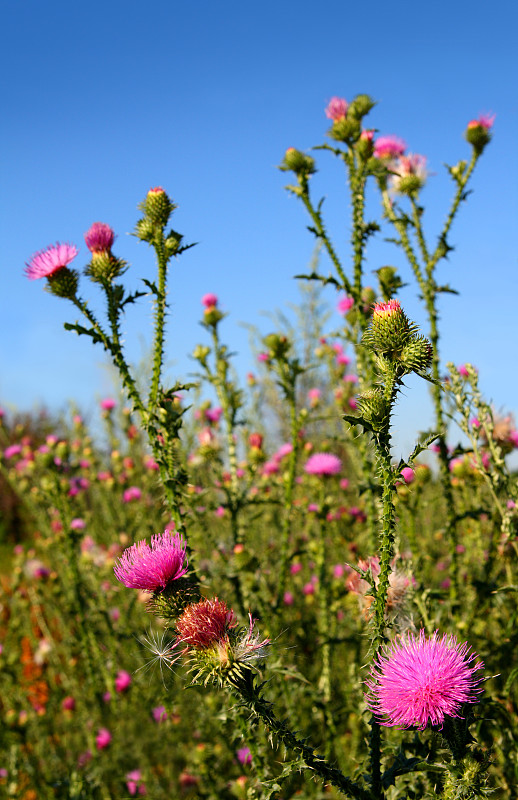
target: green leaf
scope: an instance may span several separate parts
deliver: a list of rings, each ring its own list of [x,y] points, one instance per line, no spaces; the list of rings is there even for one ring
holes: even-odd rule
[[[93,328],[88,329],[84,327],[78,323],[64,323],[64,328],[69,331],[75,331],[79,335],[86,335],[90,336],[95,343],[99,343],[103,345],[106,350],[109,350],[100,334]]]
[[[342,415],[342,419],[347,422],[352,426],[361,425],[365,432],[374,432],[374,429],[370,422],[369,422],[360,416],[354,416],[345,414],[347,415]]]
[[[320,281],[324,285],[334,285],[336,288],[341,289],[343,288],[339,282],[332,276],[324,277],[314,271],[308,275],[303,274],[299,274],[294,276],[295,279],[306,280],[316,280]]]

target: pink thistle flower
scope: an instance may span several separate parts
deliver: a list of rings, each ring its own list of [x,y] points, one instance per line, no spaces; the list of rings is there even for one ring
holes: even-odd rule
[[[294,597],[292,593],[288,591],[287,590],[284,594],[283,599],[284,604],[289,606],[294,604]]]
[[[49,277],[65,267],[76,257],[79,252],[77,246],[67,243],[56,243],[56,245],[51,245],[44,249],[34,254],[31,259],[26,265],[25,273],[30,280],[33,280],[45,277]]]
[[[345,118],[347,114],[348,104],[346,100],[335,96],[331,98],[325,110],[325,113],[327,117],[335,122]]]
[[[307,394],[310,405],[313,408],[317,406],[320,400],[322,394],[320,389],[316,388],[312,388],[308,390]]]
[[[212,423],[218,423],[223,413],[223,410],[220,406],[215,408],[209,408],[205,410],[205,419]]]
[[[340,300],[337,305],[337,309],[340,314],[346,314],[354,305],[354,298],[346,296]]]
[[[112,735],[107,728],[100,728],[95,740],[96,742],[97,749],[100,750],[107,748],[110,744],[112,740]]]
[[[469,376],[469,372],[466,366],[467,365],[461,364],[457,369],[459,374],[463,377],[468,378]]]
[[[390,135],[381,136],[376,140],[374,150],[374,157],[381,159],[391,159],[402,156],[406,149],[406,143],[398,137]]]
[[[22,446],[19,444],[14,444],[7,447],[4,451],[4,458],[9,459],[16,455],[19,455],[22,451]]]
[[[304,469],[306,473],[321,476],[337,475],[342,469],[342,462],[336,455],[328,453],[316,453],[310,457],[306,463]]]
[[[163,706],[154,707],[152,710],[152,715],[155,722],[159,724],[167,720],[167,713],[166,708],[162,705]]]
[[[426,181],[427,175],[426,162],[427,160],[425,156],[417,154],[410,154],[407,156],[401,156],[394,167],[394,173],[391,177],[391,186],[394,191],[402,191],[406,183],[405,179],[414,178],[417,186],[422,187]]]
[[[138,794],[142,796],[147,795],[146,785],[141,781],[142,775],[141,771],[137,769],[130,772],[126,774],[126,784],[130,795],[134,796]]]
[[[415,475],[415,471],[412,468],[408,467],[404,467],[401,471],[401,473],[400,473],[403,478],[404,482],[407,484],[411,483],[414,479]]]
[[[495,118],[496,114],[481,114],[478,119],[474,119],[468,122],[467,129],[481,127],[488,131],[492,128]]]
[[[115,679],[115,688],[118,693],[121,693],[128,689],[131,684],[132,680],[130,673],[124,670],[120,670],[117,675]]]
[[[387,302],[379,302],[374,305],[373,314],[373,319],[377,320],[382,319],[386,319],[402,313],[401,303],[396,299],[392,299]]]
[[[86,527],[86,523],[84,519],[80,518],[75,518],[71,520],[70,527],[73,530],[82,530]]]
[[[218,298],[215,294],[211,293],[207,293],[202,296],[201,301],[202,305],[206,308],[217,306],[218,302]]]
[[[248,765],[252,763],[252,758],[250,749],[246,746],[239,748],[236,752],[237,758],[240,764],[244,766],[244,765]]]
[[[142,497],[142,492],[137,486],[133,486],[126,489],[123,493],[123,502],[127,503],[140,500]]]
[[[160,535],[151,536],[151,546],[144,540],[138,542],[125,550],[122,556],[115,564],[114,571],[116,578],[127,587],[140,589],[151,592],[162,590],[187,572],[188,566],[186,559],[186,546],[182,536],[175,532],[167,531]]]
[[[442,728],[445,718],[450,717],[462,718],[459,713],[464,703],[473,703],[479,701],[477,696],[482,690],[478,686],[482,679],[475,677],[475,673],[484,666],[479,660],[473,663],[477,657],[467,643],[459,644],[456,637],[444,634],[440,639],[437,631],[428,639],[422,629],[417,637],[411,633],[394,641],[379,654],[372,668],[367,685],[369,691],[366,695],[368,706],[381,724],[388,727],[396,726],[404,728],[415,727],[422,731],[429,724]]]
[[[233,611],[217,598],[209,599],[188,606],[177,621],[177,630],[179,637],[179,642],[195,648],[202,650],[227,640],[229,630],[235,627],[237,623]]]
[[[112,398],[107,397],[100,401],[100,405],[101,409],[109,411],[113,409],[116,405],[116,401]]]
[[[293,451],[293,445],[290,443],[283,443],[276,452],[273,457],[275,461],[281,461],[288,455]]]
[[[65,710],[72,711],[75,709],[75,705],[76,705],[74,697],[70,696],[66,696],[62,701],[62,708]]]
[[[85,241],[88,248],[92,253],[103,253],[111,250],[115,237],[114,232],[110,226],[101,222],[95,222],[84,235]]]

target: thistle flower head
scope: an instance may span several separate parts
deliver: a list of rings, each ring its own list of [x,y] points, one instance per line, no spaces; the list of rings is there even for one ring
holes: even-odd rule
[[[127,587],[140,589],[150,592],[154,592],[163,590],[185,574],[188,568],[186,557],[186,546],[182,536],[175,532],[167,531],[162,534],[151,536],[151,546],[144,540],[140,541],[126,549],[115,565],[114,572],[117,579]]]
[[[213,598],[189,605],[184,611],[176,624],[176,628],[180,643],[184,643],[188,646],[199,650],[203,650],[212,646],[220,644],[228,639],[228,632],[237,625],[233,611],[217,598]]]
[[[415,194],[418,190],[424,186],[427,176],[426,161],[426,157],[418,154],[408,154],[408,156],[400,156],[393,168],[393,174],[390,181],[392,190],[397,193],[410,195]]]
[[[308,460],[305,465],[304,469],[306,473],[321,476],[337,475],[342,469],[342,463],[339,457],[333,454],[327,453],[314,453]]]
[[[111,250],[115,237],[113,229],[107,224],[100,222],[96,222],[91,225],[88,231],[84,234],[85,242],[90,252],[95,253],[107,252]]]
[[[476,677],[476,673],[484,665],[471,650],[467,643],[459,644],[454,636],[439,636],[437,631],[428,639],[422,629],[417,636],[410,633],[396,640],[378,655],[366,684],[368,688],[366,699],[370,709],[382,725],[406,728],[415,727],[422,731],[428,724],[442,728],[445,718],[452,717],[462,718],[460,712],[464,703],[474,703],[478,701],[478,694],[483,690],[478,687],[482,679]]]
[[[374,156],[379,159],[393,159],[403,155],[407,146],[404,140],[396,136],[390,135],[385,135],[376,139],[374,147]]]
[[[344,98],[336,97],[336,96],[331,98],[325,110],[325,113],[327,117],[335,122],[339,120],[343,119],[347,116],[348,104]]]
[[[67,243],[56,243],[56,245],[51,245],[44,249],[34,254],[31,259],[26,265],[25,273],[30,280],[51,276],[68,265],[78,255],[78,249],[75,245]]]

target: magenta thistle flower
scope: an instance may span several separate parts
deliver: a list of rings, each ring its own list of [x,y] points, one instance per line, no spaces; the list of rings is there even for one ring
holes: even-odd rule
[[[128,689],[131,684],[132,680],[130,673],[124,670],[120,670],[117,675],[115,679],[115,688],[118,693],[121,693]]]
[[[109,746],[112,740],[112,735],[108,729],[104,728],[100,728],[97,735],[95,740],[96,742],[97,749],[100,750],[104,749]]]
[[[327,117],[335,122],[345,118],[347,114],[348,104],[345,99],[337,97],[332,97],[325,110],[325,113]]]
[[[75,245],[67,243],[56,243],[56,245],[51,245],[44,249],[34,254],[31,259],[26,265],[25,273],[30,280],[33,280],[45,277],[49,277],[65,267],[78,255],[78,249]]]
[[[463,703],[473,703],[478,701],[477,695],[483,690],[477,687],[483,678],[475,678],[475,673],[484,666],[466,643],[458,644],[456,637],[444,634],[440,639],[437,631],[428,639],[422,629],[417,637],[410,633],[396,640],[380,653],[372,667],[367,686],[366,700],[370,709],[383,726],[415,727],[422,731],[429,724],[442,728],[446,717],[461,717],[460,713]]]
[[[316,453],[310,457],[306,463],[304,469],[306,473],[316,475],[323,476],[336,475],[342,470],[342,462],[336,455],[328,453]]]
[[[385,136],[381,136],[375,141],[374,156],[380,159],[392,159],[403,155],[406,149],[406,143],[398,137],[391,135],[387,135]]]
[[[202,305],[206,308],[217,306],[218,302],[218,297],[212,293],[208,293],[203,295],[201,299]]]
[[[496,114],[481,114],[478,119],[474,119],[470,121],[467,125],[468,129],[473,128],[481,127],[488,131],[493,127],[494,122]]]
[[[167,531],[162,534],[151,536],[151,546],[144,540],[140,541],[126,549],[115,565],[114,572],[117,579],[127,587],[140,589],[151,592],[160,591],[187,572],[188,566],[186,559],[186,546],[182,536],[175,532]]]
[[[100,222],[95,222],[84,235],[85,241],[88,248],[92,253],[103,253],[111,250],[115,237],[113,229],[107,224]]]

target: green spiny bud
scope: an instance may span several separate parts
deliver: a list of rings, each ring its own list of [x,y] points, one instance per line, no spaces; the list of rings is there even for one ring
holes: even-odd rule
[[[375,102],[371,97],[365,94],[360,94],[355,97],[349,106],[348,111],[348,116],[353,118],[360,119],[367,115],[374,106]]]
[[[165,192],[162,187],[156,187],[149,190],[144,201],[140,206],[147,218],[155,225],[162,227],[166,225],[172,212],[176,207]]]
[[[478,119],[469,121],[465,134],[465,138],[473,147],[476,153],[480,154],[491,139],[491,131],[494,121],[494,115],[481,115]]]
[[[47,277],[47,290],[56,296],[68,299],[72,299],[76,296],[78,285],[79,276],[77,271],[67,267],[63,267]]]
[[[113,256],[108,250],[103,252],[93,252],[91,260],[85,269],[85,275],[89,276],[92,281],[102,283],[106,281],[110,282],[114,279],[118,277],[126,270],[127,266],[126,262]]]
[[[270,357],[279,359],[284,358],[291,348],[291,343],[286,336],[273,333],[266,336],[263,341],[269,352]]]
[[[290,147],[286,151],[283,161],[279,168],[284,171],[292,171],[298,175],[309,175],[316,172],[315,162],[313,158],[296,149],[297,148]]]
[[[164,242],[165,251],[168,256],[174,255],[180,247],[183,236],[175,231],[171,230],[166,238]]]
[[[375,388],[364,392],[356,398],[359,411],[366,420],[373,423],[378,423],[384,420],[387,414],[388,408],[387,403],[380,389]]]
[[[391,300],[385,303],[377,303],[374,307],[371,325],[364,335],[364,344],[377,352],[382,354],[401,350],[406,345],[415,329],[410,323],[398,300]]]
[[[361,124],[358,118],[346,116],[347,117],[336,120],[328,132],[328,135],[335,140],[349,144],[360,138],[361,132]]]
[[[421,373],[428,371],[432,363],[433,351],[430,342],[423,336],[417,335],[406,344],[401,351],[399,359],[404,366],[410,371]]]
[[[153,240],[155,232],[155,227],[149,218],[144,218],[137,221],[136,226],[135,235],[139,238],[144,241],[150,242]]]

